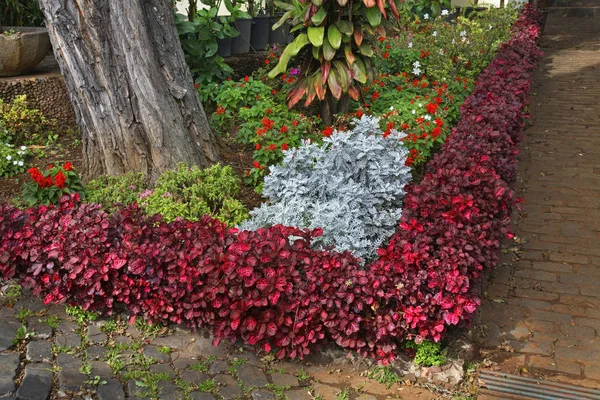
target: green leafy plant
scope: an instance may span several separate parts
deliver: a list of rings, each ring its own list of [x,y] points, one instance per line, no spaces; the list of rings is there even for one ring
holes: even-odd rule
[[[343,0],[316,0],[305,2],[297,0],[275,1],[274,5],[286,11],[274,28],[278,27],[290,19],[294,25],[291,32],[298,32],[295,40],[285,48],[277,65],[268,75],[272,78],[287,71],[290,60],[294,57],[299,56],[302,74],[296,83],[292,86],[288,95],[288,104],[291,108],[306,96],[305,106],[309,105],[317,97],[321,102],[321,115],[326,125],[332,125],[332,116],[337,112],[346,113],[349,99],[359,100],[360,86],[373,77],[372,58],[375,54],[375,39],[386,34],[383,22],[387,17],[387,10],[398,18],[400,5],[394,0],[366,0],[354,2]]]
[[[30,337],[32,332],[28,332],[27,328],[24,326],[22,326],[17,329],[16,333],[15,338],[13,341],[14,345],[29,338]]]
[[[11,143],[12,138],[1,119],[0,122],[0,176],[11,176],[25,171],[25,158],[32,153],[30,151],[25,145],[17,146]]]
[[[63,166],[55,166],[51,165],[43,172],[35,167],[30,168],[28,172],[32,180],[23,184],[22,196],[25,203],[30,207],[42,204],[46,205],[58,203],[59,199],[64,195],[75,193],[81,197],[85,196],[83,185],[78,174],[70,162],[66,162]]]
[[[426,340],[418,344],[412,341],[406,341],[403,346],[408,349],[414,349],[415,351],[414,363],[425,367],[438,366],[445,364],[447,360],[445,353],[442,349],[441,343]]]
[[[159,346],[158,349],[158,351],[162,353],[167,355],[171,353],[171,348],[167,346]]]
[[[238,36],[239,32],[232,26],[234,19],[249,18],[248,14],[241,10],[241,4],[234,4],[229,0],[224,0],[225,5],[230,15],[226,17],[217,16],[222,1],[206,2],[209,7],[192,12],[187,16],[180,14],[175,15],[176,24],[186,60],[195,81],[199,85],[223,80],[230,76],[232,70],[217,53],[218,47],[217,39],[223,39]]]
[[[20,322],[24,324],[27,317],[34,315],[34,312],[31,310],[27,308],[22,308],[22,309],[18,311],[15,315],[15,318],[19,320]]]
[[[142,173],[130,172],[119,176],[114,176],[104,175],[87,183],[85,187],[86,195],[86,201],[100,204],[106,209],[112,211],[118,204],[122,204],[126,205],[135,202],[139,200],[139,194],[148,188],[145,177]]]
[[[242,203],[235,198],[239,193],[240,180],[234,173],[231,167],[217,164],[205,169],[201,169],[196,166],[189,167],[185,164],[179,164],[177,169],[166,171],[160,176],[152,189],[148,189],[140,175],[130,174],[124,175],[123,179],[107,177],[100,178],[89,183],[86,188],[86,193],[90,201],[99,203],[108,209],[112,209],[116,203],[129,203],[137,201],[145,212],[150,215],[159,214],[168,222],[180,218],[196,221],[207,213],[231,226],[235,225],[248,218],[248,211]]]
[[[57,128],[57,124],[56,120],[48,119],[38,110],[28,108],[27,95],[17,96],[12,102],[5,102],[0,98],[0,120],[9,135],[9,142],[17,146],[32,144],[37,144],[46,143],[49,137],[53,138]]]

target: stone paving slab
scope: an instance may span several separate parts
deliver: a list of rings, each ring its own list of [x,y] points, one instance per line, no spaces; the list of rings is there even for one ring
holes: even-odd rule
[[[600,248],[600,88],[600,18],[568,18],[551,15],[547,22],[542,49],[546,53],[545,65],[538,74],[530,97],[533,125],[526,130],[519,164],[520,170],[516,190],[524,200],[524,209],[515,219],[518,242],[504,244],[508,251],[502,257],[493,282],[487,289],[488,300],[481,307],[480,318],[486,334],[483,344],[493,351],[492,357],[501,360],[507,357],[506,350],[524,355],[521,363],[501,362],[500,367],[512,373],[539,371],[547,377],[561,376],[583,384],[592,380],[596,386],[600,385]]]

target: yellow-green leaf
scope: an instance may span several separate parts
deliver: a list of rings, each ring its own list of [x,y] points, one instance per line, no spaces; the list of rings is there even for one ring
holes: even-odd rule
[[[362,43],[359,47],[361,54],[365,55],[367,57],[372,57],[374,53],[373,50],[373,49],[370,45],[366,43]]]
[[[364,63],[360,58],[356,58],[355,62],[352,64],[351,68],[354,73],[354,79],[359,82],[363,84],[367,83],[366,68],[364,64]]]
[[[313,46],[318,47],[323,45],[325,31],[325,27],[314,27],[310,26],[312,27],[308,27],[308,37],[310,41]]]
[[[327,37],[325,37],[323,41],[323,54],[325,59],[329,61],[330,61],[335,57],[336,51],[330,43]]]
[[[322,5],[312,17],[311,19],[313,24],[317,26],[321,25],[322,23],[325,19],[327,15],[327,13],[324,8]]]
[[[340,32],[346,35],[352,35],[352,34],[354,30],[353,25],[348,21],[344,20],[340,20],[335,23],[337,27]]]
[[[376,27],[380,25],[381,23],[382,15],[380,11],[377,7],[373,7],[371,8],[367,8],[365,12],[367,19],[369,23],[372,27]]]
[[[328,27],[327,34],[328,40],[331,45],[335,50],[339,49],[341,45],[341,41],[342,37],[340,32],[335,25],[332,25]]]

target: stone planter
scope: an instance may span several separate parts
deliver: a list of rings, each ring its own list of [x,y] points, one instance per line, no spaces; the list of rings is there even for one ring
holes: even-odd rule
[[[0,76],[15,76],[24,74],[35,68],[45,57],[51,49],[51,45],[46,28],[28,27],[10,27],[4,26],[1,28],[5,31],[13,30],[17,32],[11,35],[7,35],[0,33]]]

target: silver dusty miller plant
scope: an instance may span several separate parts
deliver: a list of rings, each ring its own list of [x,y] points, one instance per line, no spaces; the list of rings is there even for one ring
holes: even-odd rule
[[[335,247],[337,251],[349,250],[364,260],[372,258],[377,248],[394,233],[401,214],[401,201],[405,194],[404,187],[411,179],[410,167],[404,166],[408,153],[401,140],[405,135],[394,130],[385,138],[379,126],[379,118],[364,115],[360,120],[354,119],[355,128],[347,132],[334,132],[329,138],[325,138],[321,146],[305,141],[299,148],[286,151],[282,165],[270,167],[270,174],[265,178],[263,195],[269,198],[269,204],[264,204],[251,212],[251,219],[242,224],[241,228],[251,230],[277,224],[306,228],[323,228],[323,235],[315,240],[314,245],[319,248]]]

